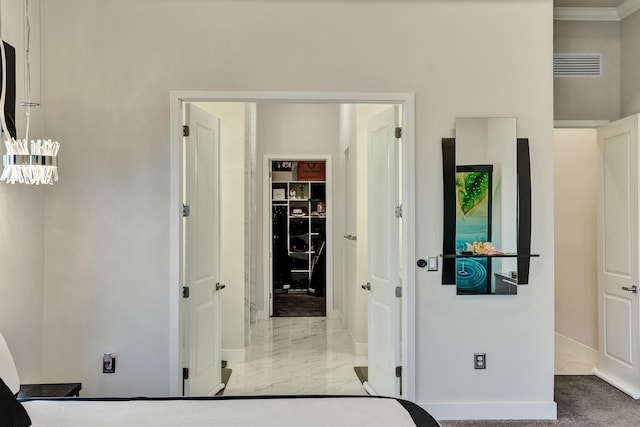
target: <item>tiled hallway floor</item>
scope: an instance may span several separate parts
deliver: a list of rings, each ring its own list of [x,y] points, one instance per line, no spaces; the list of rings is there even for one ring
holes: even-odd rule
[[[362,395],[366,394],[354,371],[354,366],[366,366],[367,362],[366,356],[356,356],[348,331],[341,327],[340,322],[322,317],[285,317],[263,320],[252,326],[252,345],[247,349],[245,362],[229,362],[227,366],[233,370],[224,394],[229,395],[339,394]]]

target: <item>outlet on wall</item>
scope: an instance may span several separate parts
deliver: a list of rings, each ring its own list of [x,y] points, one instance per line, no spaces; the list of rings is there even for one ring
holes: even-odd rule
[[[474,353],[474,369],[486,369],[486,353]]]

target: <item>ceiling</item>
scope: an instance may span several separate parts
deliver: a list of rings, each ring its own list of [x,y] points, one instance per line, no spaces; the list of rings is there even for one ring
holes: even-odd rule
[[[554,6],[557,7],[617,7],[621,4],[625,2],[625,0],[554,0]]]

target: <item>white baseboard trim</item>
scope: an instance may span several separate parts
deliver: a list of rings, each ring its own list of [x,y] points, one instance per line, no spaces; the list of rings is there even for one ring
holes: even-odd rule
[[[328,319],[337,320],[342,320],[342,315],[340,311],[336,309],[329,309],[331,310],[327,310],[327,312],[326,316]]]
[[[439,420],[516,420],[520,419],[541,420],[553,420],[557,419],[557,407],[555,402],[515,402],[507,403],[503,402],[497,403],[492,402],[480,403],[420,403],[418,404],[435,418]]]
[[[367,356],[368,354],[368,343],[360,343],[354,342],[355,354],[357,356]]]
[[[246,359],[246,353],[245,349],[222,349],[221,352],[222,360],[230,362],[244,362]]]
[[[258,310],[256,314],[257,320],[266,320],[270,317],[267,311],[263,310]]]
[[[603,372],[599,368],[594,368],[593,373],[594,375],[608,383],[617,388],[621,391],[627,394],[636,400],[640,399],[640,389],[638,388],[623,382]]]
[[[576,355],[590,362],[594,365],[599,365],[599,353],[597,349],[594,349],[586,345],[566,336],[556,332],[555,335],[555,346],[567,350]]]

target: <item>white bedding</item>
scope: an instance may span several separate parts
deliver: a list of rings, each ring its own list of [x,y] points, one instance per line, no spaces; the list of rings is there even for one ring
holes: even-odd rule
[[[319,426],[370,426],[399,427],[416,425],[404,407],[397,400],[361,397],[337,398],[327,397],[325,398],[285,398],[222,400],[141,400],[119,401],[75,400],[35,400],[22,402],[32,420],[33,427],[97,427],[108,426],[165,427],[187,426],[191,427],[208,426],[312,427]]]

